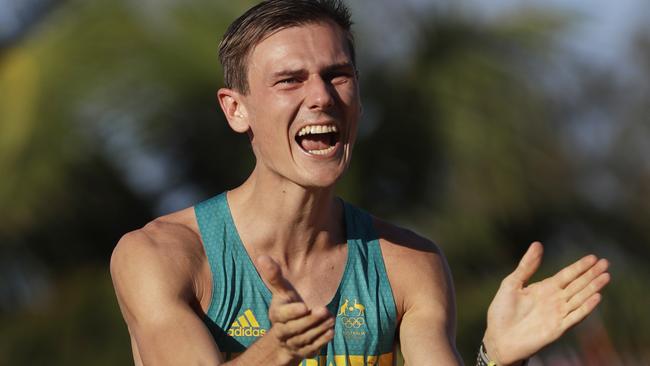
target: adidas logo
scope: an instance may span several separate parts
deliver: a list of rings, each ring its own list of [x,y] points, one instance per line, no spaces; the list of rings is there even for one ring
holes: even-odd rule
[[[259,337],[265,335],[267,330],[260,327],[260,326],[251,309],[245,310],[243,315],[239,316],[236,321],[234,321],[228,331],[228,335],[232,337]]]

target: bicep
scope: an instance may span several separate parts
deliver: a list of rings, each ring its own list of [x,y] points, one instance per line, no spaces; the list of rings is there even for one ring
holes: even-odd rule
[[[111,271],[119,305],[130,332],[135,362],[145,365],[218,365],[222,362],[219,350],[206,326],[190,304],[188,292],[192,281],[174,267],[174,263],[166,262],[165,256],[149,243],[124,243],[124,239],[118,245],[111,259]]]
[[[451,274],[442,251],[432,242],[412,232],[395,226],[381,220],[375,219],[375,225],[381,238],[380,243],[388,275],[401,319],[399,325],[399,341],[406,365],[458,365],[463,364],[455,348],[455,300]]]
[[[413,258],[401,278],[406,287],[402,292],[404,308],[399,332],[400,336],[400,345],[407,365],[456,365],[461,364],[461,360],[456,350],[455,344],[456,328],[455,297],[450,272],[442,252],[437,250],[420,253],[417,259]]]

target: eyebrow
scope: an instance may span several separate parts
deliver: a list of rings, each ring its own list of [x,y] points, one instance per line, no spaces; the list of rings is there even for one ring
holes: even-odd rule
[[[351,63],[346,61],[341,63],[331,65],[326,67],[323,71],[325,73],[330,73],[336,71],[347,70],[354,71],[355,67]]]
[[[272,75],[273,80],[274,79],[289,76],[294,76],[308,73],[305,69],[285,69],[287,70],[283,70],[276,72],[275,71]]]
[[[319,72],[322,74],[326,74],[337,71],[345,70],[349,70],[354,71],[354,67],[351,63],[346,61],[346,62],[339,63],[327,66]],[[295,76],[300,75],[307,74],[307,70],[303,68],[298,69],[288,69],[277,71],[272,74],[272,78],[275,79],[288,76]]]

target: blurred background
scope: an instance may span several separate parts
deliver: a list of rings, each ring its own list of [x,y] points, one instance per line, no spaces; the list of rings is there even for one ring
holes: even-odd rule
[[[545,261],[537,279],[547,276],[589,251],[610,259],[613,279],[597,312],[533,359],[531,365],[650,365],[650,85],[650,3],[644,0],[607,1],[407,0],[349,1],[355,23],[364,112],[352,166],[339,186],[339,195],[375,214],[409,227],[437,242],[446,253],[454,275],[458,306],[458,346],[467,364],[472,366],[485,324],[486,309],[499,284],[533,239],[545,242]],[[255,2],[199,0],[0,0],[0,365],[119,365],[132,363],[127,332],[114,297],[108,267],[111,250],[123,233],[141,227],[152,218],[190,205],[243,182],[254,163],[247,139],[230,131],[214,98],[222,82],[216,47],[227,25]]]

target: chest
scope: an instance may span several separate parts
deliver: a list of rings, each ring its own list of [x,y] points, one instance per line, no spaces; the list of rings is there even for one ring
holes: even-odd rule
[[[339,360],[348,359],[355,364],[376,364],[378,360],[390,364],[395,337],[397,312],[390,284],[387,277],[378,240],[372,231],[372,221],[369,215],[345,205],[347,251],[341,251],[339,255],[330,255],[301,267],[301,271],[288,271],[285,276],[309,304],[324,304],[336,318],[334,339],[320,351],[317,362],[340,364]],[[267,317],[272,296],[252,260],[254,253],[247,252],[234,225],[226,207],[224,197],[220,196],[196,206],[197,217],[209,266],[210,294],[203,318],[221,351],[225,353],[226,359],[231,359],[269,331],[272,325]],[[306,364],[314,364],[313,359]]]
[[[392,359],[396,328],[396,321],[393,301],[386,289],[381,286],[370,286],[364,281],[358,281],[352,272],[349,277],[345,276],[326,307],[336,318],[334,339],[322,349],[316,359],[329,362],[338,360],[339,358],[363,360],[369,364],[371,360],[378,360],[381,356],[387,360]],[[267,314],[271,300],[264,290],[253,283],[243,284],[238,292],[231,287],[225,290],[232,292],[232,296],[223,296],[211,305],[205,321],[220,349],[224,354],[225,359],[232,359],[252,345],[257,339],[264,337],[272,326]]]
[[[347,249],[338,253],[329,256],[323,257],[319,260],[314,261],[307,265],[300,271],[292,272],[288,270],[283,270],[284,276],[292,285],[300,295],[309,308],[325,306],[332,302],[342,282],[347,264]]]
[[[329,274],[318,267],[319,271],[314,271],[314,275],[306,274],[290,278],[297,285],[296,289],[300,292],[307,304],[324,304],[336,318],[334,339],[320,352],[323,357],[334,359],[338,356],[357,356],[365,359],[369,357],[391,357],[396,332],[396,312],[391,290],[382,263],[368,258],[358,251],[347,257],[338,265],[327,267]],[[268,317],[268,311],[272,298],[271,293],[253,266],[229,267],[230,260],[219,263],[224,267],[219,277],[214,278],[214,295],[208,308],[205,320],[217,343],[227,359],[234,357],[247,348],[257,339],[264,336],[272,325]]]

